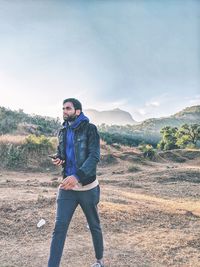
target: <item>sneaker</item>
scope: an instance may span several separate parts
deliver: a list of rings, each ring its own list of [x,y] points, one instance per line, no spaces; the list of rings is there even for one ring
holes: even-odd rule
[[[104,267],[104,264],[103,264],[99,262],[95,262],[92,266],[91,264],[91,267]]]

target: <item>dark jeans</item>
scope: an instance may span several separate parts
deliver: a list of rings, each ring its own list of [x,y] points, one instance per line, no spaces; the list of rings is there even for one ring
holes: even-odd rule
[[[57,202],[56,211],[56,217],[54,230],[52,236],[50,251],[50,256],[48,262],[48,267],[59,267],[60,262],[63,250],[67,232],[71,219],[75,210],[79,203],[86,217],[92,237],[95,253],[96,259],[101,259],[103,256],[103,237],[98,214],[97,205],[99,203],[100,193],[100,189],[99,185],[94,188],[86,191],[81,191],[67,190],[59,189],[58,194],[56,201]]]

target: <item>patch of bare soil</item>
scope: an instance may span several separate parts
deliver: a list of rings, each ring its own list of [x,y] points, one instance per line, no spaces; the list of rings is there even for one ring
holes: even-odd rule
[[[154,162],[143,159],[136,151],[126,153],[125,150],[109,151],[112,156],[104,157],[98,169],[98,177],[101,188],[101,198],[99,209],[104,236],[105,246],[105,266],[109,267],[180,266],[200,266],[200,177],[199,156],[187,156],[182,152],[178,152],[179,156],[187,159],[183,162],[174,161],[167,155],[161,155],[166,160]],[[47,267],[52,231],[54,226],[58,180],[57,170],[53,173],[40,173],[10,172],[2,170],[0,175],[0,267]],[[75,267],[79,266],[88,267],[94,260],[94,255],[90,233],[88,229],[86,220],[80,208],[78,207],[70,225],[61,263],[61,267]],[[36,225],[41,218],[46,219],[46,224],[38,229]]]

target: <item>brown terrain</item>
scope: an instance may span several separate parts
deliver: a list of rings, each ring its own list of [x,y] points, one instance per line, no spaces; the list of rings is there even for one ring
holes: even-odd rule
[[[99,205],[99,209],[105,241],[105,267],[160,266],[200,266],[200,150],[180,150],[159,153],[154,161],[144,159],[141,153],[135,148],[119,147],[112,147],[102,144],[102,158],[98,168],[98,177],[101,188],[101,201]],[[47,168],[44,172],[21,172],[1,170],[0,176],[0,267],[43,267],[47,266],[51,237],[54,225],[58,179],[60,171],[56,166],[54,172],[50,172]],[[80,208],[78,208],[71,222],[62,258],[61,267],[89,267],[94,260],[94,256],[90,233],[85,219]],[[47,223],[38,229],[36,225],[42,217]]]

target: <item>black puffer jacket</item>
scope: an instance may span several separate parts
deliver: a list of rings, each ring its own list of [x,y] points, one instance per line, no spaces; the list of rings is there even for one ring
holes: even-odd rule
[[[96,179],[96,171],[97,165],[100,159],[100,138],[96,126],[84,120],[74,131],[74,147],[76,163],[77,170],[76,175],[80,178],[80,182],[82,185],[86,185],[92,182]],[[59,132],[58,137],[59,143],[57,149],[57,157],[61,159],[66,161],[66,134],[67,128],[63,127]],[[63,169],[63,178],[65,178],[65,163],[62,165]],[[66,126],[69,127],[71,126]]]

